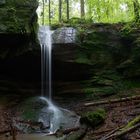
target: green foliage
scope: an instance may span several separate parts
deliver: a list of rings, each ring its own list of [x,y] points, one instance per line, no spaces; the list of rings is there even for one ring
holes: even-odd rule
[[[129,22],[125,24],[121,30],[122,31],[120,31],[123,36],[126,36],[129,37],[127,36],[133,33],[139,29],[140,27],[140,23],[133,22]]]
[[[94,111],[88,112],[83,114],[80,120],[81,123],[85,123],[93,127],[95,127],[100,124],[103,123],[106,117],[106,113],[104,109],[100,108],[99,108]]]
[[[70,18],[69,23],[73,25],[73,24],[78,23],[83,23],[87,22],[98,23],[110,23],[127,22],[134,21],[132,20],[139,21],[139,20],[135,20],[136,18],[138,19],[139,17],[140,10],[139,9],[139,4],[140,0],[136,1],[132,0],[86,0],[85,3],[85,17],[84,19],[80,19],[81,15],[80,14],[81,7],[80,6],[80,0],[69,0],[69,4]],[[59,22],[58,18],[59,20],[59,1],[52,0],[50,1],[51,3],[51,23],[57,23]],[[67,18],[67,1],[63,0],[62,1],[62,11],[61,9],[62,21],[60,21],[64,23],[66,20],[68,23]],[[45,14],[44,12],[45,22],[47,24],[49,24],[49,8],[48,10],[49,5],[48,2],[46,2],[44,8],[45,6]],[[41,11],[39,14],[39,21],[41,25],[42,18],[43,16]],[[42,7],[42,0],[39,0],[40,4],[40,7]]]

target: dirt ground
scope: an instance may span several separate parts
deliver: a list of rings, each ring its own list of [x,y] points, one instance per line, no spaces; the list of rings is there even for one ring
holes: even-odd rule
[[[85,107],[84,105],[85,103],[83,102],[76,106],[74,110],[80,115],[81,114],[84,112],[93,111],[97,109],[95,108],[103,108],[107,111],[107,115],[104,123],[94,129],[89,127],[85,136],[82,140],[104,140],[104,137],[111,133],[119,128],[127,125],[128,123],[129,122],[135,118],[140,115],[140,98],[135,98],[137,99],[125,101],[114,103],[102,104],[104,105],[89,106]],[[140,128],[137,128],[137,129],[133,131],[128,133],[121,138],[123,140],[140,140]],[[134,96],[136,96],[140,97],[140,89],[134,89],[136,90],[132,90],[133,97]],[[100,99],[104,101],[109,100],[107,99]],[[114,140],[112,139],[107,139],[110,140]],[[125,98],[128,96],[124,96]],[[91,102],[92,101],[88,101],[89,102]],[[87,102],[86,100],[86,104]]]
[[[90,128],[88,130],[86,135],[83,140],[99,140],[116,129],[117,128],[122,127],[120,126],[125,126],[128,122],[132,120],[139,115],[140,115],[140,98],[139,100],[123,102],[119,103],[109,104],[103,107],[107,110],[107,114],[105,122],[97,128],[94,129]],[[137,128],[134,132],[126,134],[123,138],[125,140],[140,140],[140,127],[138,130]],[[88,107],[88,110],[92,110],[92,107]],[[102,107],[101,105],[100,107]]]

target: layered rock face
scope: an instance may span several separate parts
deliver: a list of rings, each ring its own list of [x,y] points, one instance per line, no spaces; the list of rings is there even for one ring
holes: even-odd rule
[[[0,45],[1,43],[0,52],[0,58],[3,58],[10,55],[17,55],[24,51],[27,49],[31,48],[31,46],[35,45],[36,40],[37,26],[38,28],[37,21],[37,17],[36,10],[38,6],[38,4],[37,0],[1,0],[0,3]]]
[[[4,95],[7,94],[12,96],[14,94],[19,94],[23,92],[22,84],[18,82],[22,80],[22,83],[28,83],[28,80],[34,81],[33,78],[41,80],[40,79],[39,74],[40,76],[40,62],[39,49],[38,50],[36,54],[36,48],[39,48],[38,42],[37,39],[38,27],[36,10],[38,6],[38,0],[0,0],[0,86],[0,95]],[[39,84],[38,87],[40,88]],[[35,70],[35,72],[32,71]]]
[[[107,24],[94,24],[91,26],[86,28],[83,33],[82,30],[78,32],[77,40],[76,44],[58,44],[54,46],[54,64],[55,66],[54,70],[55,78],[60,82],[56,82],[57,88],[57,92],[61,93],[66,93],[71,96],[73,92],[74,93],[81,93],[91,96],[89,97],[97,98],[102,96],[104,97],[116,94],[121,91],[127,90],[129,88],[134,88],[135,86],[139,86],[138,82],[139,82],[140,75],[139,70],[140,66],[139,61],[140,56],[139,45],[139,37],[140,33],[137,28],[130,32],[126,32],[124,28],[126,26],[119,24],[113,24],[115,25]]]

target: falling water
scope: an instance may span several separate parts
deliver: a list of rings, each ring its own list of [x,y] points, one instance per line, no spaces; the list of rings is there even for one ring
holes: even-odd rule
[[[53,104],[51,100],[52,90],[52,72],[51,74],[52,69],[51,62],[52,42],[51,38],[52,30],[51,32],[48,26],[41,26],[39,30],[39,39],[41,47],[41,91],[42,97],[40,97],[41,101],[45,101],[46,104],[41,111],[43,113],[40,113],[39,118],[39,122],[41,122],[45,125],[43,126],[49,126],[49,133],[53,133],[61,127],[68,128],[77,124],[77,120],[80,118],[75,115],[67,110],[60,108],[59,108]],[[75,116],[75,118],[73,117]]]
[[[39,37],[41,48],[41,92],[42,96],[47,96],[49,100],[51,100],[52,88],[52,75],[51,70],[52,72],[51,59],[52,46],[51,35],[51,31],[49,27],[50,26],[42,26],[41,28],[40,26]]]
[[[59,108],[54,105],[51,100],[52,92],[52,75],[51,71],[52,71],[51,61],[52,55],[51,57],[52,48],[52,44],[51,35],[52,33],[49,27],[47,26],[41,26],[39,32],[39,39],[41,47],[41,95],[40,99],[46,102],[47,106],[43,108],[42,112],[47,112],[44,114],[40,114],[39,120],[41,123],[42,121],[45,126],[49,125],[49,128],[50,133],[52,133],[59,129],[60,125],[60,118],[64,117],[63,116],[62,112],[59,109]],[[49,124],[48,123],[49,121]]]

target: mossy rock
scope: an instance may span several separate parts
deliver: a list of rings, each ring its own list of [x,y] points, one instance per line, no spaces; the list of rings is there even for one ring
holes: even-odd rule
[[[48,105],[46,101],[39,97],[33,97],[35,98],[30,98],[28,99],[20,105],[19,109],[20,110],[18,111],[23,110],[22,116],[21,117],[25,120],[30,120],[35,121],[37,122],[39,117],[39,113],[40,113],[42,108],[45,107],[49,106]]]
[[[81,119],[80,120],[81,123],[84,123],[93,127],[95,127],[99,125],[104,122],[104,121],[106,117],[106,113],[104,109],[98,108],[100,109],[98,109],[94,111],[88,112],[82,115]]]
[[[32,24],[36,24],[37,26],[37,21],[36,10],[38,5],[38,1],[36,0],[3,0],[4,1],[0,2],[0,12],[1,16],[0,18],[1,24],[0,22],[0,27],[3,27],[1,28],[0,29],[0,33],[10,33],[8,32],[17,33],[23,33],[23,27],[26,31],[26,33],[30,33],[34,32],[31,30],[35,27],[31,27],[35,25]],[[6,26],[4,29],[3,26]]]
[[[79,30],[77,37],[77,42],[80,46],[77,51],[77,58],[74,60],[78,63],[89,64],[94,66],[95,67],[94,69],[98,67],[99,69],[99,67],[103,69],[106,68],[110,68],[115,67],[125,59],[129,54],[128,48],[124,46],[123,41],[122,43],[121,37],[117,31],[113,29],[112,30],[108,29],[105,29],[105,27],[100,28],[102,29],[91,28],[91,27],[88,29],[83,29]],[[111,24],[110,27],[111,29]]]
[[[84,86],[83,92],[88,96],[86,97],[94,98],[94,99],[96,98],[97,99],[101,97],[107,97],[112,95],[116,95],[119,91],[124,90],[124,85],[121,75],[119,75],[116,71],[106,70],[107,71],[97,72],[95,76],[91,77],[91,79],[80,84],[83,84]]]

